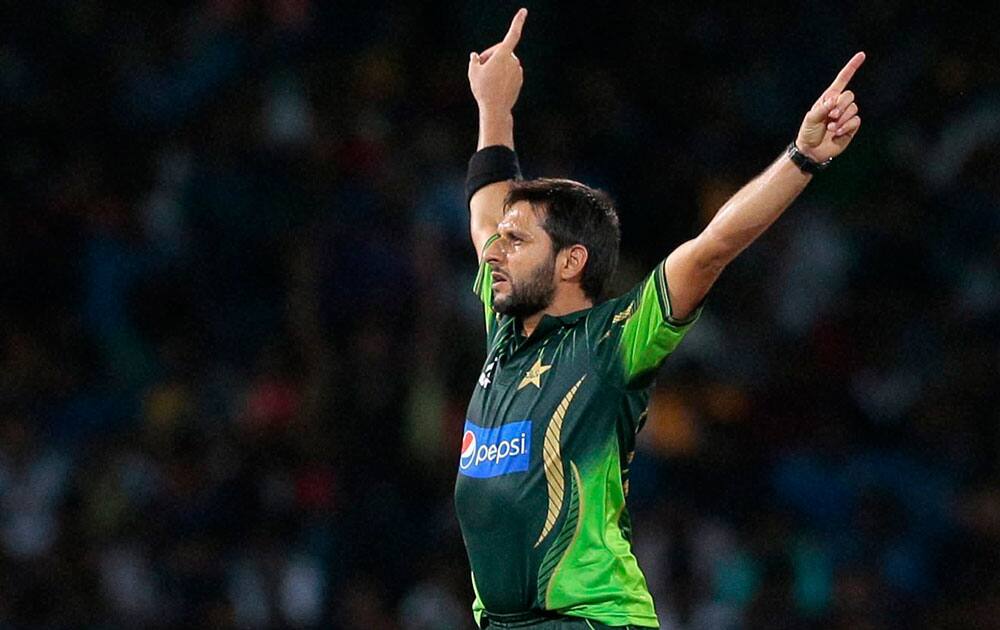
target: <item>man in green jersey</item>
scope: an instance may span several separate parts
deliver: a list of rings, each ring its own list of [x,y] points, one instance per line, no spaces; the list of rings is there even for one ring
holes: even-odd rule
[[[580,628],[658,626],[651,596],[631,549],[626,494],[636,432],[642,427],[654,373],[697,319],[703,299],[726,265],[773,223],[819,171],[848,146],[861,125],[853,94],[845,87],[865,57],[857,53],[805,116],[795,140],[779,158],[724,205],[701,234],[679,246],[624,296],[600,301],[617,262],[619,235],[617,214],[606,195],[574,181],[546,179],[521,181],[514,148],[512,111],[522,84],[522,68],[514,52],[528,12],[521,8],[502,42],[470,58],[468,79],[479,108],[479,145],[470,162],[467,189],[471,214],[471,235],[481,261],[475,288],[485,307],[487,356],[467,412],[455,496],[456,508],[468,553],[476,597],[472,610],[480,627]]]

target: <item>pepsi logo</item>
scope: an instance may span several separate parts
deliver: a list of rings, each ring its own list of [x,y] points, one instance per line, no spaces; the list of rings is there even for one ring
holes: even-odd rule
[[[476,438],[473,432],[467,430],[464,435],[462,443],[460,467],[464,469],[468,468],[472,463],[476,449]]]
[[[530,446],[531,420],[508,423],[492,428],[480,427],[467,419],[463,436],[459,469],[460,474],[471,477],[484,478],[494,477],[527,470],[530,462]]]

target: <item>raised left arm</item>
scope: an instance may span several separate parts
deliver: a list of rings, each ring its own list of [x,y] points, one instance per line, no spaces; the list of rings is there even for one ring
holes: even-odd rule
[[[723,205],[706,228],[696,237],[677,247],[664,262],[673,319],[686,319],[702,301],[725,267],[768,228],[800,194],[813,176],[793,163],[786,151],[762,173],[747,184]],[[821,164],[837,156],[844,151],[858,131],[861,123],[853,93],[845,87],[866,57],[860,51],[850,60],[827,90],[820,96],[805,116],[795,141],[798,151],[814,163]]]

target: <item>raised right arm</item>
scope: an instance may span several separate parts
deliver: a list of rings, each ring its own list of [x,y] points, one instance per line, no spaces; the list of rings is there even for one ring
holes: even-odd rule
[[[468,75],[471,89],[479,109],[479,134],[477,153],[488,147],[504,147],[514,151],[512,110],[517,100],[523,81],[523,71],[514,50],[520,38],[528,10],[522,8],[516,14],[504,39],[481,54],[474,52],[470,55]],[[502,214],[503,202],[510,187],[510,179],[491,182],[473,191],[469,200],[471,237],[478,257],[482,257],[484,248],[489,238],[495,233]]]

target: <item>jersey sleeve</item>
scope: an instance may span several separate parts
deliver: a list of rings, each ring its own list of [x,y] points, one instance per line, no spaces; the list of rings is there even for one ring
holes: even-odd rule
[[[587,322],[587,334],[595,360],[606,376],[615,384],[624,388],[644,388],[651,383],[660,365],[676,348],[701,314],[704,304],[700,304],[691,315],[682,320],[673,317],[665,273],[665,261],[661,261],[654,270],[628,292],[595,308]]]
[[[496,328],[497,320],[497,315],[492,306],[492,289],[491,274],[492,268],[483,255],[473,287],[473,291],[480,299],[483,305],[484,310],[485,326],[488,344],[490,339]],[[499,236],[498,234],[493,234],[486,242],[483,248],[483,254]]]

